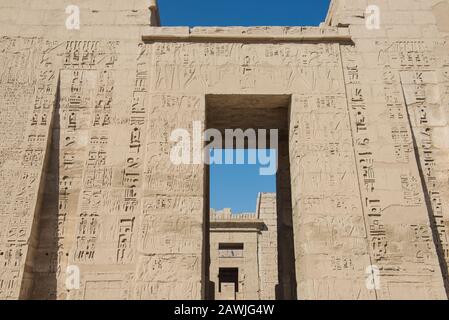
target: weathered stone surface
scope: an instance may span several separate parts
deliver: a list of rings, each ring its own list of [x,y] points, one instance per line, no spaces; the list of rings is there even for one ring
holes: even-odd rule
[[[157,8],[150,2],[93,0],[80,2],[80,30],[66,29],[66,3],[44,0],[0,0],[0,187],[0,299],[205,299],[208,285],[208,185],[205,165],[176,166],[170,162],[170,133],[177,128],[191,129],[193,120],[208,126],[206,112],[219,112],[213,94],[232,97],[253,96],[279,101],[272,97],[289,96],[278,115],[286,120],[271,122],[280,130],[277,210],[279,285],[283,298],[320,299],[447,299],[449,251],[449,123],[449,40],[447,0],[333,0],[327,20],[319,27],[158,28]],[[273,121],[272,111],[261,103],[257,112],[240,115],[256,128],[266,126],[260,114]],[[370,30],[365,26],[367,5],[379,5],[381,21],[379,30]],[[79,268],[80,288],[67,288],[70,267]],[[379,273],[379,287],[370,289],[367,283],[374,267]],[[276,282],[269,270],[259,290]],[[272,298],[272,292],[259,297]]]

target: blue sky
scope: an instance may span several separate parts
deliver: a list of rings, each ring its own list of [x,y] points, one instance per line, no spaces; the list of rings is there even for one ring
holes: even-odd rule
[[[331,0],[201,0],[158,0],[162,26],[306,26],[318,26],[320,22],[324,21]],[[264,176],[259,174],[260,165],[222,165],[211,165],[210,172],[210,202],[211,208],[220,209],[231,207],[234,213],[242,212],[255,211],[257,196],[258,192],[276,192],[276,176]]]
[[[219,210],[225,208],[232,208],[233,213],[250,212],[255,212],[257,196],[259,192],[276,192],[276,175],[260,175],[260,167],[268,167],[265,165],[261,165],[259,161],[255,164],[248,164],[248,150],[243,151],[246,164],[212,164],[210,167],[210,207]],[[233,154],[234,163],[236,163],[235,149],[225,151]],[[222,155],[223,163],[225,158],[222,150],[215,150]],[[275,157],[275,153],[272,155]]]
[[[262,26],[317,26],[320,22],[324,21],[329,6],[330,0],[158,0],[161,18],[161,22],[163,26]]]

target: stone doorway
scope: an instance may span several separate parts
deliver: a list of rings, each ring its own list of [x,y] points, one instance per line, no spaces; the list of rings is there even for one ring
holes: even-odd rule
[[[220,295],[215,298],[222,300],[236,300],[236,296],[239,291],[239,268],[220,268],[218,275],[219,280],[218,287],[219,285],[218,291]]]
[[[269,129],[277,129],[277,142],[276,151],[277,157],[276,186],[276,193],[274,197],[275,224],[276,231],[274,235],[276,242],[276,274],[272,277],[258,267],[258,296],[247,296],[253,299],[277,299],[281,300],[296,299],[296,280],[294,242],[292,219],[292,209],[289,152],[289,120],[291,99],[291,95],[206,95],[206,129],[213,129],[221,133],[222,137],[226,137],[226,130],[241,130],[244,134],[244,141],[232,140],[231,145],[228,140],[222,147],[226,149],[252,148],[261,149],[273,148],[272,142],[275,140]],[[204,234],[205,244],[204,275],[205,283],[209,283],[205,289],[207,299],[222,299],[217,294],[217,286],[221,286],[215,275],[210,273],[211,259],[211,251],[217,249],[211,246],[210,237],[211,217],[209,201],[210,197],[210,166],[206,164],[205,169],[205,225]],[[246,221],[245,227],[260,234],[267,225],[262,221],[257,221],[254,225]],[[246,134],[248,129],[253,129],[258,133],[260,129],[266,129],[266,136],[257,135],[257,141],[253,141],[254,137]],[[240,282],[244,282],[241,271],[238,275]],[[241,289],[238,295],[245,297]],[[212,226],[218,222],[212,221]],[[237,245],[235,242],[227,245]],[[262,142],[260,137],[265,138]],[[265,294],[271,290],[273,292]]]

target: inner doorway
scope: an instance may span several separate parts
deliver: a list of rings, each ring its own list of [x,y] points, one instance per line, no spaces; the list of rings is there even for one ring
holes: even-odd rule
[[[239,291],[238,278],[238,268],[219,268],[218,278],[219,278],[218,290],[220,297],[219,295],[220,300],[236,300],[236,295]]]

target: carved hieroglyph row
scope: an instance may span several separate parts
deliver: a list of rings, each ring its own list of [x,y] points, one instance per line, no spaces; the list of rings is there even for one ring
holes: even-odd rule
[[[259,44],[223,43],[155,43],[154,48],[155,54],[153,90],[160,92],[196,92],[227,93],[236,94],[247,91],[265,93],[301,92],[308,93],[312,92],[317,94],[332,90],[343,84],[338,81],[340,71],[338,63],[338,46],[323,44],[301,46],[286,44],[267,45]]]

